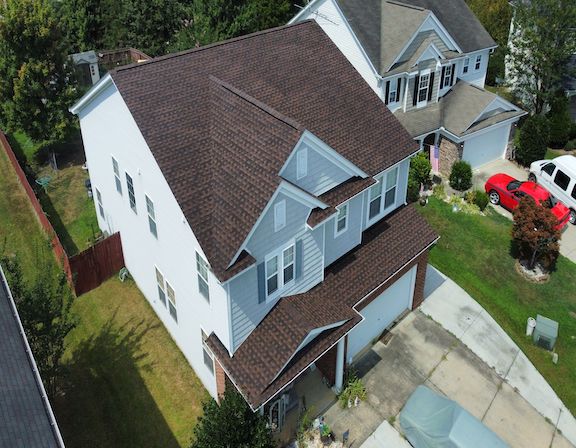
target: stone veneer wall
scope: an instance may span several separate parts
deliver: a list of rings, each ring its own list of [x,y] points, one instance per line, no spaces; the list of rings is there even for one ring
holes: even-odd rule
[[[452,166],[456,161],[461,160],[463,151],[459,144],[456,143],[443,136],[442,136],[440,141],[439,148],[439,170],[442,175],[449,176]]]

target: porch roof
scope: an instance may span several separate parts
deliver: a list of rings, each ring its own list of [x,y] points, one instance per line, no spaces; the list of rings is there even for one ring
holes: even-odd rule
[[[313,362],[320,357],[363,319],[354,307],[436,241],[437,235],[412,206],[404,206],[364,232],[361,244],[326,269],[324,281],[305,293],[281,299],[231,357],[216,335],[212,333],[206,342],[228,375],[254,409],[258,408],[293,380]],[[299,347],[310,331],[342,321],[341,325],[323,332],[305,347]],[[407,228],[412,229],[410,238],[405,237]]]

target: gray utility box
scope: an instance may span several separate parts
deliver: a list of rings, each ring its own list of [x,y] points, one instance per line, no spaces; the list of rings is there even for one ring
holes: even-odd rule
[[[537,315],[536,321],[536,325],[533,332],[533,340],[535,344],[539,346],[548,350],[552,350],[554,348],[558,335],[558,330],[559,326],[557,322],[543,316]]]

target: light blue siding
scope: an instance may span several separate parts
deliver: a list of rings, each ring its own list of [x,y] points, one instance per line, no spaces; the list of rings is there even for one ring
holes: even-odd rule
[[[307,175],[300,179],[297,179],[297,158],[295,154],[291,158],[289,162],[280,174],[282,177],[314,195],[319,195],[333,188],[351,177],[347,172],[326,158],[310,146],[303,143],[295,150],[295,153],[302,149],[306,148],[307,152]]]
[[[335,237],[335,231],[336,219],[334,218],[328,221],[325,225],[325,266],[329,265],[348,252],[361,242],[363,206],[363,195],[361,194],[348,201],[348,227],[345,232]]]

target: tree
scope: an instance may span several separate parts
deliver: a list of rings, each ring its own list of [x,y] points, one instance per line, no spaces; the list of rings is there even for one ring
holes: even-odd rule
[[[241,0],[232,2],[227,0],[191,0],[190,4],[185,7],[185,17],[182,29],[176,34],[172,47],[173,51],[183,50],[219,41],[261,30],[282,25],[288,21],[293,13],[291,0]]]
[[[576,34],[574,26],[576,22],[576,2],[572,0],[532,0],[515,2],[514,23],[510,48],[510,62],[511,76],[514,80],[516,93],[534,113],[539,114],[545,113],[547,108],[555,94],[561,87],[562,79],[567,62],[571,55],[576,52]]]
[[[487,83],[491,85],[495,84],[496,78],[503,78],[505,69],[505,57],[507,53],[507,48],[510,26],[512,15],[512,8],[507,0],[466,0],[467,4],[498,45],[493,54],[491,55],[487,73]]]
[[[520,130],[515,158],[521,165],[528,166],[533,162],[544,158],[546,153],[549,136],[549,125],[546,116],[535,115],[526,119]]]
[[[68,109],[74,98],[74,92],[70,83],[71,75],[67,68],[65,51],[58,21],[48,0],[6,0],[5,5],[0,11],[0,122],[10,129],[21,129],[36,141],[57,141],[63,139],[72,127],[73,119]]]
[[[449,177],[449,182],[450,186],[456,190],[460,191],[464,191],[472,187],[472,170],[471,166],[467,161],[459,160],[452,165],[451,171]]]
[[[521,199],[518,206],[513,213],[513,226],[512,235],[519,252],[520,260],[526,260],[529,270],[533,268],[538,261],[545,269],[549,270],[554,266],[559,254],[559,240],[561,235],[559,230],[555,229],[558,224],[557,218],[547,206],[537,204],[532,197],[526,196]]]
[[[228,386],[219,405],[212,397],[203,404],[203,415],[199,418],[194,430],[195,439],[189,448],[271,448],[275,446],[272,440],[270,432],[266,425],[266,419],[258,413],[252,411],[243,398],[234,388]]]
[[[549,124],[549,145],[555,148],[563,148],[569,140],[572,122],[569,110],[569,102],[563,91],[559,91],[553,99],[551,105],[550,111],[546,114]]]
[[[20,264],[17,258],[12,258],[3,257],[2,263],[6,268],[9,284],[29,343],[33,353],[48,395],[52,398],[56,395],[58,378],[61,378],[63,369],[61,362],[65,349],[65,338],[71,330],[76,326],[70,310],[73,302],[73,296],[68,286],[65,274],[61,271],[57,271],[53,263],[39,266],[36,276],[30,286],[24,283]]]
[[[54,4],[58,6],[57,13],[62,25],[67,43],[69,53],[73,53],[90,50],[105,48],[106,39],[110,39],[111,25],[116,20],[121,2],[113,2],[109,0],[62,0],[61,2]]]
[[[408,198],[412,203],[418,199],[422,185],[427,185],[430,179],[431,164],[428,157],[424,152],[421,152],[411,159],[410,164],[408,183]]]

